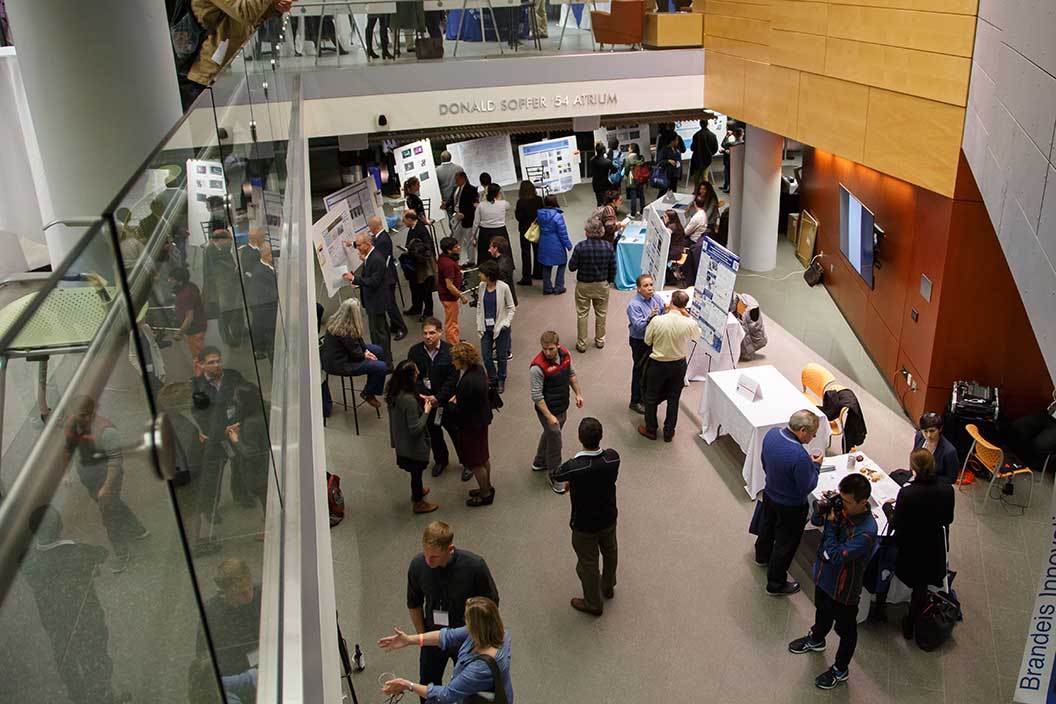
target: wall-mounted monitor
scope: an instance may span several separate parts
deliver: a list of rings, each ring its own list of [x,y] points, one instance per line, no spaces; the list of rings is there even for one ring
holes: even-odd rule
[[[870,288],[874,288],[874,257],[876,242],[874,232],[876,228],[874,214],[841,184],[840,189],[840,240],[841,252]]]

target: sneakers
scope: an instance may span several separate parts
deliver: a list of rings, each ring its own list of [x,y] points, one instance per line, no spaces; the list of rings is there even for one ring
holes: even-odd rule
[[[776,590],[772,590],[768,585],[766,588],[766,593],[771,596],[789,596],[800,591],[800,584],[794,580],[790,580]]]
[[[645,408],[643,403],[639,402],[631,402],[628,407],[631,410],[639,414],[644,415],[645,413]]]
[[[847,680],[849,675],[849,670],[840,671],[834,665],[827,670],[815,679],[815,686],[820,689],[825,690],[830,690],[836,687],[838,684]]]
[[[537,472],[544,471],[548,470],[546,466],[541,466],[533,460],[531,467],[532,471]]]
[[[575,348],[579,353],[585,353],[587,349],[587,346],[585,342],[577,342]]]
[[[554,493],[559,494],[563,494],[567,492],[567,482],[556,482],[551,480],[551,487]]]
[[[603,349],[605,345],[605,340],[603,339],[599,339],[601,340],[595,340],[595,347],[598,349]]]
[[[433,503],[423,500],[414,502],[412,510],[414,514],[423,514],[435,511],[439,508],[438,504]]]
[[[507,357],[507,361],[509,361],[513,359],[514,355],[512,349],[508,351]]]
[[[789,643],[788,648],[789,651],[796,654],[802,654],[813,651],[821,651],[825,649],[826,645],[825,640],[815,641],[809,631],[806,636],[796,639]]]

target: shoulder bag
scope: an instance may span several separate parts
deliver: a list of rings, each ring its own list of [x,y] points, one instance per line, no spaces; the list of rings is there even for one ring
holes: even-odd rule
[[[949,638],[957,621],[962,619],[960,605],[952,586],[952,579],[955,574],[949,571],[948,564],[949,534],[948,526],[944,528],[947,562],[947,577],[944,591],[929,591],[927,595],[925,605],[914,626],[915,641],[922,650],[930,651],[939,647]]]
[[[527,241],[531,243],[538,243],[540,238],[540,228],[537,220],[535,220],[526,232],[524,236]]]
[[[485,662],[491,670],[493,678],[494,688],[494,700],[486,699],[477,694],[471,695],[464,699],[465,704],[508,704],[505,688],[505,680],[494,658],[487,655],[479,655],[472,661],[479,660]]]
[[[654,188],[661,190],[669,188],[669,180],[667,172],[664,166],[659,164],[654,167],[650,177],[649,185]]]

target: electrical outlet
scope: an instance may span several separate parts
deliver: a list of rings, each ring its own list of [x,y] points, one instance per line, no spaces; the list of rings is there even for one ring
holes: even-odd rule
[[[911,318],[913,322],[917,322],[919,316],[918,312],[915,308],[911,308]]]
[[[917,385],[914,379],[910,384],[910,388],[911,392],[916,392],[917,390]]]

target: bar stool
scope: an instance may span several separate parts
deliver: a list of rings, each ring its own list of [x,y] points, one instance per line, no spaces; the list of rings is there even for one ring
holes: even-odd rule
[[[358,418],[358,407],[366,403],[364,399],[356,400],[356,391],[354,387],[354,377],[335,374],[332,375],[326,371],[326,382],[328,385],[330,376],[338,377],[341,381],[342,399],[342,405],[347,412],[349,408],[346,391],[351,393],[353,397],[353,403],[351,407],[353,413],[355,430],[357,437],[360,433]],[[381,419],[380,408],[375,408],[378,419]],[[348,382],[347,389],[345,383],[346,378]]]

